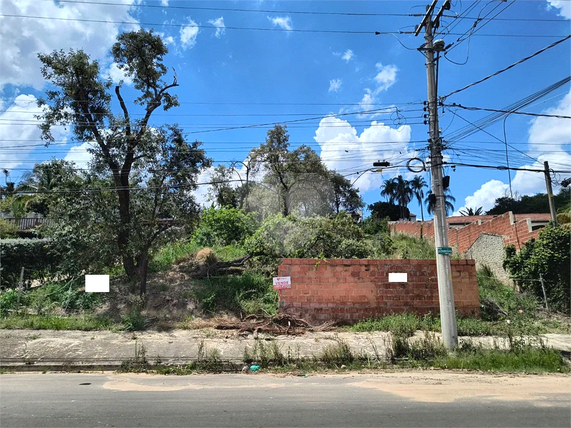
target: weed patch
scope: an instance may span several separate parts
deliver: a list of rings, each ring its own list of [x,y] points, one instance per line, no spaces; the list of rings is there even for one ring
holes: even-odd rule
[[[213,277],[199,281],[199,286],[190,292],[190,297],[194,297],[200,304],[203,311],[207,313],[215,313],[219,311],[230,311],[240,315],[259,314],[274,315],[277,311],[277,293],[273,288],[271,280],[262,275],[258,274],[245,273],[239,276],[229,276]]]
[[[81,330],[85,331],[96,330],[107,330],[118,327],[108,318],[102,317],[97,317],[90,315],[63,316],[49,315],[20,315],[17,314],[6,317],[0,318],[0,329],[24,329],[47,330]]]

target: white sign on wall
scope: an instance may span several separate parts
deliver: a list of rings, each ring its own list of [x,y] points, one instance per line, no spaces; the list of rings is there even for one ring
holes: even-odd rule
[[[407,282],[407,273],[389,273],[389,282]]]
[[[283,289],[287,289],[291,288],[291,277],[274,277],[273,280],[273,288],[277,290]]]

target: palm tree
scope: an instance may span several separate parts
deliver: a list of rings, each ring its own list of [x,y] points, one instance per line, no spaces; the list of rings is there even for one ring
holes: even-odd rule
[[[382,186],[381,187],[381,196],[383,196],[387,198],[389,203],[393,204],[395,202],[396,196],[396,184],[393,179],[386,179],[388,180],[384,180],[384,182]]]
[[[474,208],[470,207],[464,209],[459,211],[459,213],[463,216],[478,216],[483,214],[483,207]]]
[[[450,194],[450,190],[448,189],[444,191],[446,215],[449,215],[454,210],[454,206],[455,198]],[[425,202],[427,205],[427,210],[428,214],[432,214],[434,212],[435,204],[435,198],[432,198],[432,190],[428,190]]]
[[[400,212],[400,218],[406,218],[406,209],[408,204],[412,199],[413,195],[413,191],[410,186],[410,182],[400,175],[392,179],[385,180],[382,186],[381,195],[386,197],[390,203],[394,204],[395,202],[398,204]]]
[[[406,209],[408,204],[412,199],[413,195],[413,191],[408,180],[405,180],[402,175],[398,175],[394,180],[396,189],[396,199],[400,208],[401,216],[404,219],[406,215]]]
[[[421,212],[421,218],[424,222],[423,209],[423,200],[425,195],[423,189],[428,186],[423,177],[417,174],[413,179],[409,181],[410,186],[413,192],[413,194],[416,198],[420,206]]]

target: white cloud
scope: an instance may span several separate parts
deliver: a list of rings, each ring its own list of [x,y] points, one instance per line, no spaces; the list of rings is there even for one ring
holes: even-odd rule
[[[571,143],[571,129],[568,119],[563,119],[544,117],[537,117],[532,120],[532,124],[529,130],[529,141],[530,149],[534,151],[555,151],[562,150],[562,145]],[[547,114],[571,116],[571,90],[559,103],[555,108],[549,109],[545,112]]]
[[[13,102],[4,112],[0,113],[0,145],[0,169],[10,169],[22,164],[31,152],[36,149],[41,142],[40,137],[41,132],[38,126],[39,122],[34,116],[39,114],[43,111],[37,105],[37,98],[33,95],[29,95],[21,94],[16,97]],[[53,127],[52,133],[59,144],[65,143],[67,133],[63,127]]]
[[[374,108],[375,100],[370,89],[367,88],[365,93],[362,99],[359,103],[359,106],[361,110],[370,110]]]
[[[105,77],[110,77],[114,84],[119,84],[122,80],[126,85],[130,85],[134,82],[131,77],[126,75],[118,66],[114,61],[110,66],[106,73],[105,72]]]
[[[464,206],[458,209],[453,215],[455,216],[460,215],[458,212],[466,208],[474,208],[483,207],[484,212],[492,208],[494,205],[496,199],[504,196],[509,189],[508,185],[496,179],[488,181],[484,184],[472,195],[465,198]]]
[[[180,33],[181,45],[183,49],[192,48],[196,43],[197,36],[199,32],[199,28],[196,22],[189,18],[189,24],[181,26]]]
[[[544,168],[543,161],[548,161],[550,169],[557,170],[568,170],[571,163],[571,155],[568,148],[571,143],[571,133],[565,119],[561,119],[545,117],[536,117],[531,122],[528,141],[529,145],[528,155],[538,160],[518,167],[524,169],[531,169],[536,171],[517,171],[513,177],[512,184],[512,190],[520,196],[546,192],[545,183],[545,175],[541,172]],[[470,207],[484,206],[484,210],[491,208],[496,198],[504,195],[509,188],[508,184],[503,183],[497,180],[492,180],[483,186],[471,196],[467,197],[465,201],[465,206]],[[571,115],[571,91],[560,101],[556,107],[546,110],[547,114]],[[558,187],[554,185],[554,191],[557,192]]]
[[[164,7],[168,7],[169,3],[169,0],[161,0],[161,5]]]
[[[209,20],[208,23],[209,23],[216,27],[216,30],[215,37],[220,38],[225,32],[225,28],[224,19],[225,18],[221,17],[214,20]]]
[[[88,168],[88,164],[92,159],[92,154],[88,152],[88,149],[92,148],[92,142],[86,142],[78,146],[71,147],[64,159],[65,160],[74,162],[78,168],[84,169]]]
[[[342,84],[342,80],[340,79],[334,79],[329,81],[330,84],[328,92],[333,92],[331,91],[337,92],[340,88]]]
[[[285,30],[290,31],[293,29],[291,21],[291,18],[288,16],[281,17],[277,17],[273,18],[269,16],[267,16],[268,20],[272,23],[274,27],[278,26]]]
[[[158,32],[155,34],[158,34],[161,38],[165,44],[170,45],[175,45],[175,41],[173,37],[162,32]]]
[[[40,63],[37,57],[38,53],[48,54],[55,50],[82,49],[96,59],[102,60],[106,57],[120,30],[139,28],[138,21],[129,14],[133,8],[127,7],[115,7],[111,4],[86,4],[79,2],[71,4],[29,0],[2,0],[2,14],[16,15],[13,17],[2,17],[0,28],[0,62],[2,66],[2,78],[0,82],[0,90],[6,84],[31,86],[38,90],[42,89],[44,82],[40,72]],[[132,23],[133,25],[73,21],[74,18],[86,18],[91,20],[106,21],[122,21]],[[71,19],[71,21],[17,18],[24,15],[47,16],[55,18]],[[124,4],[134,5],[134,0],[116,0]]]
[[[399,69],[394,65],[383,66],[380,62],[375,65],[378,71],[377,72],[373,79],[375,83],[375,88],[366,88],[365,93],[362,99],[359,103],[360,110],[370,110],[374,108],[374,104],[377,104],[378,100],[377,98],[380,93],[389,89],[396,81],[396,76]],[[368,114],[360,115],[361,118],[366,117],[372,118],[382,113],[382,112],[372,114]]]
[[[415,157],[415,153],[410,153],[407,146],[411,136],[411,128],[407,124],[396,129],[375,121],[359,135],[354,127],[347,121],[329,115],[321,120],[314,138],[321,148],[320,156],[327,167],[343,174],[351,173],[359,170],[362,171],[372,166],[372,162],[378,160],[386,160],[391,161],[397,157],[402,158]],[[362,192],[379,187],[385,177],[378,173],[369,173],[362,176],[355,184]],[[358,176],[352,176],[354,180]]]
[[[571,155],[567,149],[571,143],[571,129],[567,119],[561,119],[545,117],[535,117],[529,130],[529,155],[539,160],[523,166],[521,168],[540,170],[544,169],[543,161],[548,161],[551,169],[558,170],[568,170],[571,163]],[[513,187],[522,195],[546,191],[545,187],[544,174],[530,171],[517,171],[512,183]],[[544,111],[547,114],[571,116],[571,90],[555,107]]]
[[[571,2],[568,0],[548,0],[548,8],[554,7],[555,8],[559,9],[559,15],[568,19],[571,19]]]
[[[377,85],[375,92],[378,93],[382,91],[385,91],[389,88],[395,83],[396,79],[396,74],[398,70],[396,66],[394,65],[383,66],[380,62],[375,65],[379,71],[374,78]]]
[[[341,58],[347,62],[348,62],[353,58],[354,54],[352,50],[348,49],[348,51],[347,49]]]

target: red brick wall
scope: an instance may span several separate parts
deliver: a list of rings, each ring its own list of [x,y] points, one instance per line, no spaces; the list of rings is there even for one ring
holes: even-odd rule
[[[513,244],[518,249],[526,242],[532,238],[537,238],[539,230],[530,231],[527,220],[522,214],[517,216],[521,219],[512,224],[512,220],[509,212],[489,220],[483,221],[480,225],[476,222],[459,229],[449,228],[448,232],[449,244],[459,253],[464,254],[482,233],[498,235],[503,236],[505,245]],[[421,222],[395,222],[390,224],[390,229],[392,234],[399,233],[415,236],[420,236],[420,232]],[[433,221],[424,223],[423,234],[428,239],[434,239]]]
[[[439,314],[439,304],[435,260],[414,260],[332,259],[325,261],[310,259],[284,259],[279,267],[278,276],[291,276],[291,289],[280,290],[280,312],[292,314],[313,322],[320,322],[334,320],[353,322],[390,313],[413,312],[421,314],[430,313]],[[461,315],[480,315],[479,297],[474,260],[451,260],[454,294],[456,309]],[[408,275],[408,283],[388,283],[388,273],[400,273],[405,271]]]

